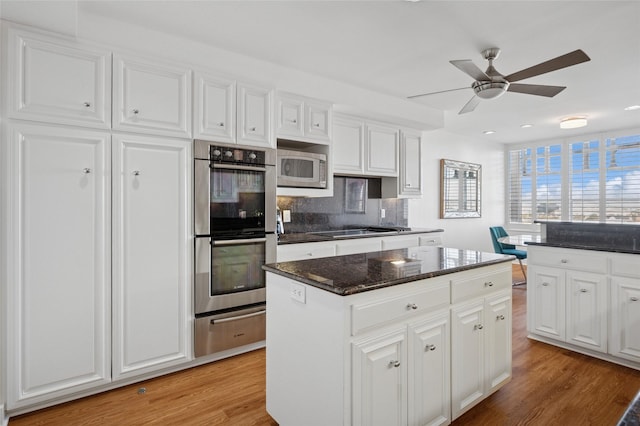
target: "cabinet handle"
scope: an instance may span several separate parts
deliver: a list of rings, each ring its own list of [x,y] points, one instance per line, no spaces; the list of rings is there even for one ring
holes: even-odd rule
[[[493,282],[489,281],[490,282],[486,282],[484,283],[485,287],[492,287],[494,285]]]
[[[549,283],[548,282],[544,282],[543,281],[542,286],[549,286]]]
[[[477,324],[474,326],[474,330],[481,330],[483,329],[483,325],[481,324]]]
[[[139,170],[135,170],[131,173],[135,176],[139,176],[140,175],[140,171]]]
[[[418,306],[416,304],[410,303],[406,305],[407,309],[411,309],[414,310],[418,309]]]
[[[580,292],[585,293],[589,290],[586,290],[588,289],[582,288],[581,287]]]
[[[138,109],[134,109],[132,110],[133,114],[137,114],[135,115],[139,114],[140,111]]]
[[[561,263],[565,264],[569,262],[568,261],[567,259],[561,259]]]
[[[635,302],[639,300],[638,297],[634,296],[632,296],[631,298],[630,296],[630,301]]]
[[[505,319],[504,315],[498,315],[496,318],[496,320],[503,320]]]
[[[306,252],[307,256],[313,256],[313,253],[312,252],[308,252],[307,254]]]
[[[89,168],[84,168],[83,171],[84,174],[90,174],[92,170]]]
[[[83,105],[88,108],[91,107],[91,103],[89,102],[84,102]]]
[[[436,348],[436,346],[432,344],[425,346],[425,351],[434,351]]]
[[[401,364],[400,361],[396,360],[393,360],[388,363],[389,368],[394,367],[398,368]]]

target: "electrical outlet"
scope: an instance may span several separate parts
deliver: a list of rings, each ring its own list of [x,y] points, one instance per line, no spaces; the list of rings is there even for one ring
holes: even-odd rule
[[[291,222],[291,211],[289,210],[283,210],[283,222],[287,223],[290,222]]]
[[[291,283],[290,286],[290,294],[291,298],[301,303],[305,304],[306,302],[306,290],[304,286],[304,285],[296,283]]]
[[[381,218],[385,218],[386,214],[385,209],[381,209],[380,212],[381,212],[380,214]]]

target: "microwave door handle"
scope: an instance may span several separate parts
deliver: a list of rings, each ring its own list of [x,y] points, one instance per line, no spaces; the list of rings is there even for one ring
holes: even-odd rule
[[[257,171],[266,171],[266,167],[262,166],[250,166],[234,165],[230,165],[214,163],[210,166],[215,169],[225,169],[234,170]]]
[[[255,238],[251,239],[245,239],[223,240],[218,240],[212,241],[212,245],[217,246],[225,246],[245,244],[250,243],[254,243],[265,242],[268,240],[265,238]]]

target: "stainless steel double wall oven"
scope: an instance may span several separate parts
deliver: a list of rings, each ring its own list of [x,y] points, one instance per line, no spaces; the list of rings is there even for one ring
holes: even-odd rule
[[[276,150],[235,145],[225,145],[212,142],[196,140],[194,144],[194,159],[195,295],[196,330],[195,335],[195,355],[200,356],[260,341],[265,339],[266,294],[263,264],[275,262],[277,245],[276,229]]]

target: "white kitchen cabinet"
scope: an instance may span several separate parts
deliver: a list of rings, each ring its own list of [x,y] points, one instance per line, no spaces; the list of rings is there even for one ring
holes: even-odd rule
[[[605,257],[582,250],[567,250],[545,247],[530,247],[529,274],[531,284],[528,288],[528,315],[530,332],[576,346],[603,353],[607,353],[607,293],[607,261]]]
[[[315,258],[327,257],[336,255],[336,245],[332,240],[327,242],[317,242],[293,244],[280,244],[277,248],[277,261],[282,262]]]
[[[640,364],[640,335],[638,331],[640,324],[640,272],[638,255],[632,254],[614,254],[611,260],[611,293],[610,297],[611,327],[609,335],[609,350],[612,355]]]
[[[113,327],[113,378],[120,379],[183,363],[191,359],[192,348],[191,287],[192,244],[190,235],[191,199],[190,183],[192,157],[190,141],[153,137],[114,135],[113,146]]]
[[[365,145],[364,146],[365,130],[364,121],[358,119],[339,116],[335,116],[333,123],[333,140],[332,144],[334,173],[355,174],[360,174],[364,173]]]
[[[6,189],[9,225],[6,229],[7,276],[8,284],[1,305],[7,316],[6,401],[9,410],[82,391],[110,381],[110,358],[111,326],[109,309],[110,297],[110,134],[102,132],[33,125],[9,124],[3,151]]]
[[[291,139],[304,142],[326,144],[330,143],[331,117],[332,107],[330,103],[312,99],[288,93],[281,92],[277,94],[276,121],[276,133],[278,138]]]
[[[214,140],[220,142],[235,143],[236,139],[236,81],[202,73],[196,73],[194,77],[195,84],[194,103],[194,139]]]
[[[432,233],[419,235],[419,245],[422,246],[437,246],[442,245],[442,233],[437,233]]]
[[[91,46],[84,45],[61,38],[28,31],[8,26],[5,30],[8,53],[8,81],[5,99],[7,115],[11,118],[105,129],[111,127],[111,52]]]
[[[372,175],[398,177],[398,157],[399,129],[381,124],[371,123],[367,123],[366,127],[365,164],[365,173]]]
[[[389,237],[381,237],[381,250],[389,250],[420,246],[419,242],[420,238],[419,234],[410,234],[406,235],[401,235]]]
[[[237,124],[238,128],[237,137],[237,143],[254,146],[263,146],[275,148],[272,123],[273,119],[273,90],[244,83],[237,83]]]
[[[399,196],[418,197],[422,195],[422,178],[421,155],[421,137],[420,133],[407,130],[402,130],[400,134],[400,152],[399,175],[399,184],[398,188]]]
[[[382,249],[382,239],[378,237],[369,237],[367,238],[357,238],[340,240],[336,241],[336,255],[344,255],[362,253],[378,251]]]
[[[191,70],[184,67],[149,61],[136,57],[120,55],[114,55],[113,90],[113,128],[118,130],[149,134],[184,137],[190,138],[192,134],[191,127]]]

